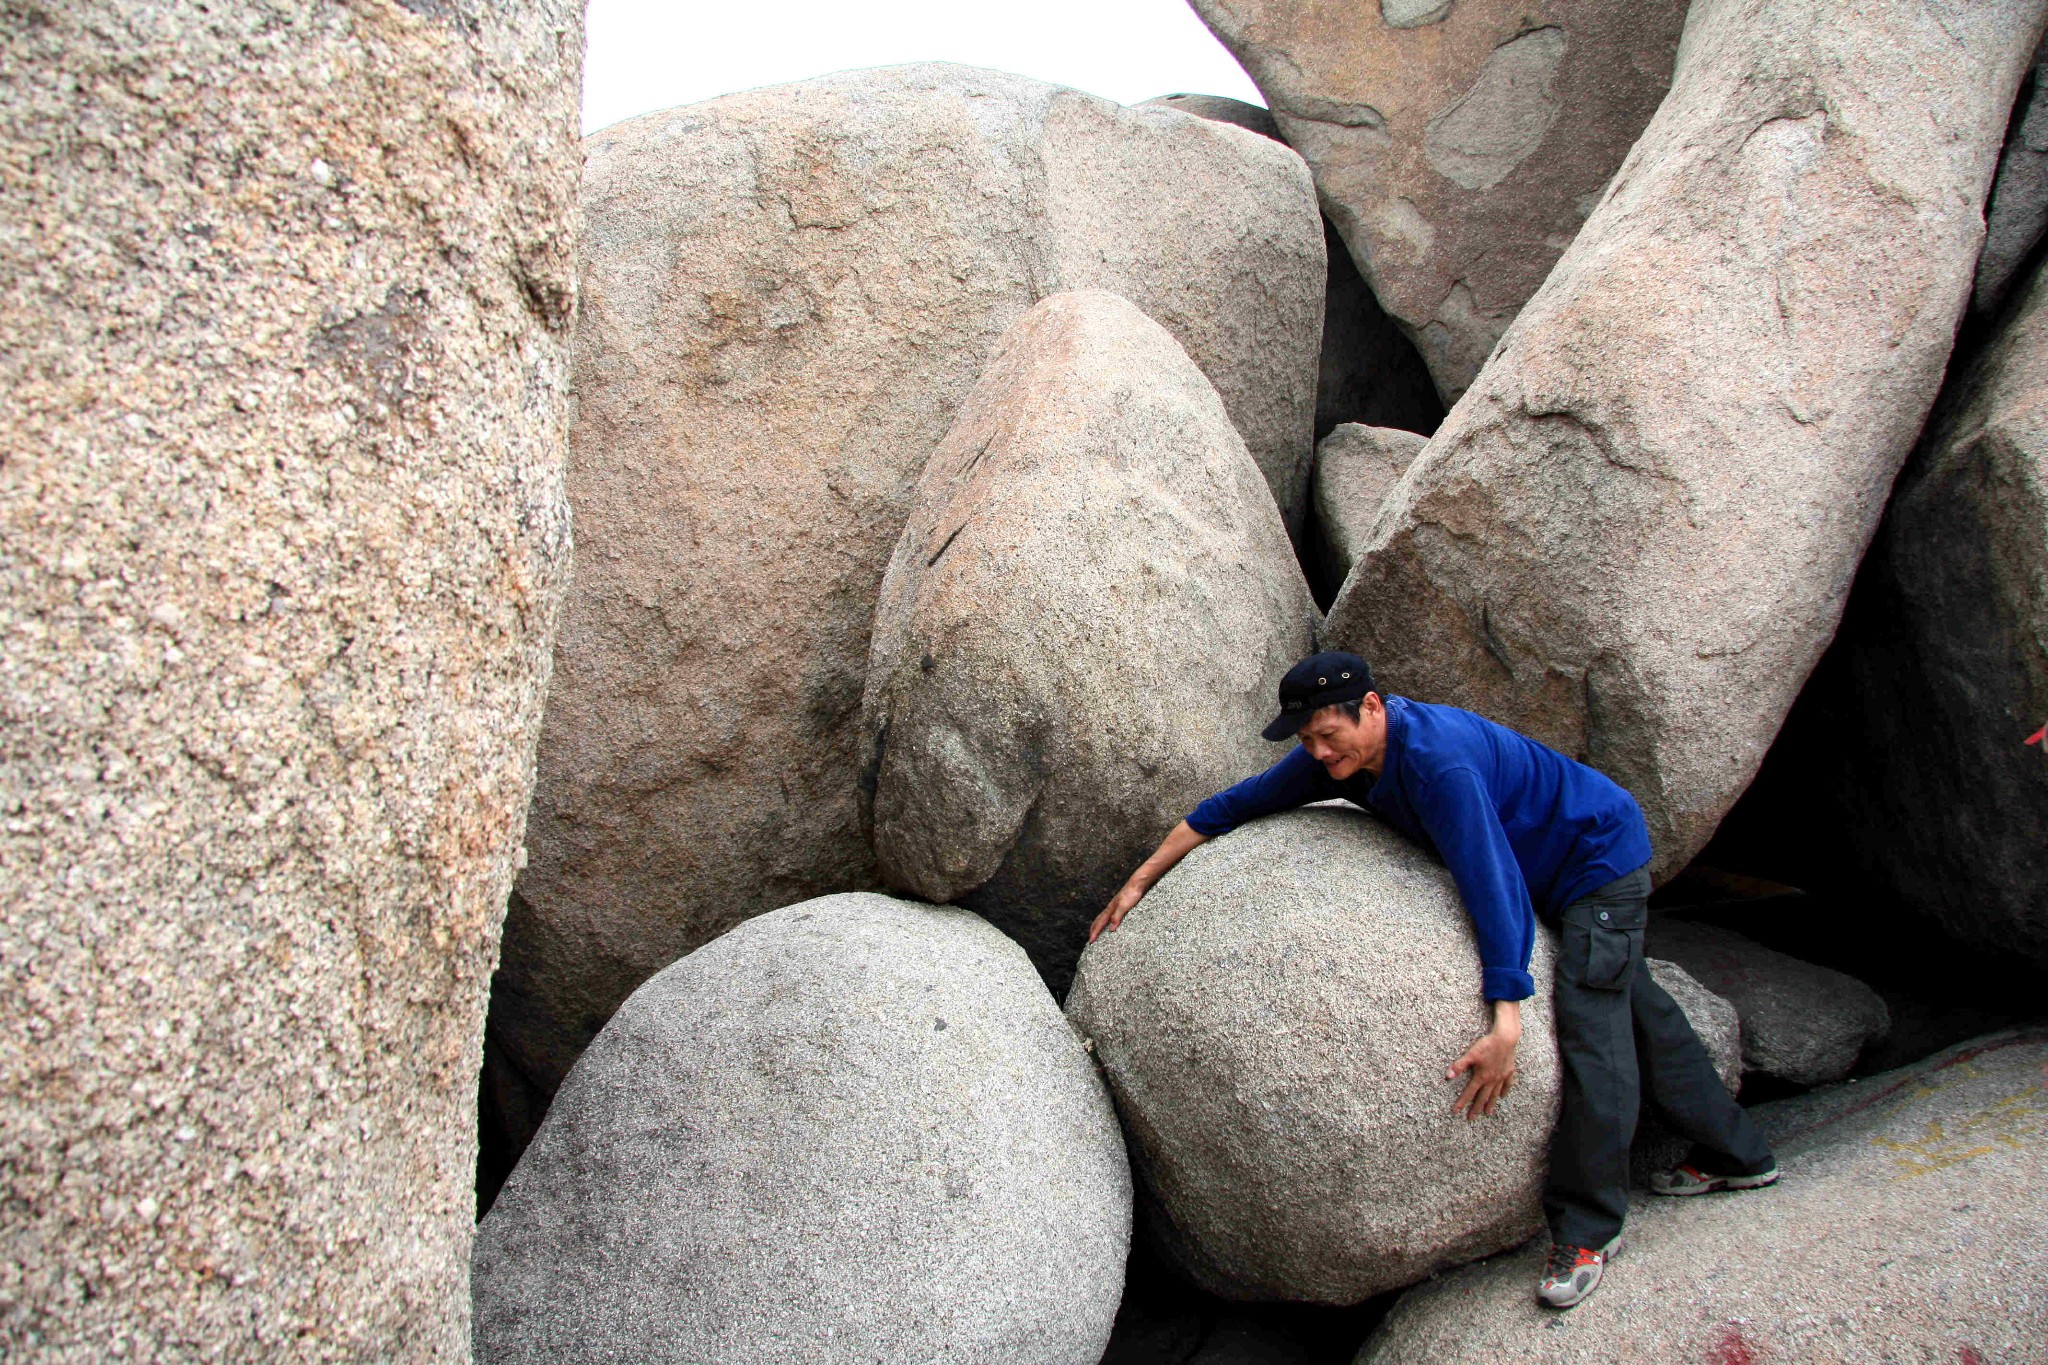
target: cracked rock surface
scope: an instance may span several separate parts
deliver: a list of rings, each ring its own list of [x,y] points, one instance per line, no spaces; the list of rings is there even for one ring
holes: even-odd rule
[[[1748,782],[1839,619],[1851,577],[1941,380],[1983,235],[1981,212],[2016,87],[2042,30],[2042,0],[2010,0],[1958,10],[1707,0],[1693,6],[1672,91],[1577,239],[1411,470],[1329,614],[1327,644],[1361,652],[1395,693],[1472,708],[1600,769],[1632,791],[1647,816],[1660,881],[1692,859]]]
[[[1047,298],[1008,331],[926,468],[881,589],[861,721],[876,856],[888,884],[933,901],[957,901],[983,914],[1026,947],[1056,991],[1064,991],[1090,921],[1165,834],[1204,797],[1268,766],[1281,751],[1259,738],[1282,673],[1311,649],[1316,613],[1286,533],[1215,390],[1172,337],[1127,300],[1098,290]]]
[[[521,839],[551,638],[569,566],[563,480],[581,5],[216,0],[203,6],[19,0],[0,8],[0,318],[0,1203],[0,1356],[18,1360],[465,1360],[479,1042],[498,930]]]
[[[1462,395],[1517,312],[1548,275],[1664,96],[1687,6],[1679,0],[1343,0],[1308,5],[1289,0],[1191,0],[1192,6],[1258,83],[1285,139],[1311,164],[1321,201],[1380,303],[1416,342],[1446,406]]]

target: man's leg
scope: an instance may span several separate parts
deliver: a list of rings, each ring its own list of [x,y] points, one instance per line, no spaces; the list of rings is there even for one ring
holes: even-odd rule
[[[1705,1048],[1679,1006],[1639,961],[1631,986],[1630,999],[1637,1053],[1649,1094],[1674,1131],[1696,1144],[1687,1162],[1703,1172],[1721,1175],[1750,1175],[1773,1169],[1772,1149],[1748,1113],[1727,1093]]]
[[[1640,1093],[1630,994],[1641,977],[1643,927],[1650,881],[1641,869],[1569,905],[1564,910],[1552,1003],[1562,1071],[1561,1111],[1551,1146],[1545,1209],[1553,1243],[1591,1249],[1604,1248],[1618,1236],[1627,1212],[1629,1152],[1636,1125]]]

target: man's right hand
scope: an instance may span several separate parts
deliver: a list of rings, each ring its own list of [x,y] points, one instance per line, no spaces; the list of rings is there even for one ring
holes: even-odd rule
[[[1177,824],[1157,849],[1131,876],[1092,923],[1087,940],[1092,944],[1102,933],[1115,930],[1129,912],[1158,880],[1195,847],[1206,841],[1206,837],[1197,833],[1183,820]]]
[[[1126,915],[1142,898],[1147,888],[1128,881],[1093,921],[1089,933],[1088,942],[1093,943],[1102,933],[1116,930]]]

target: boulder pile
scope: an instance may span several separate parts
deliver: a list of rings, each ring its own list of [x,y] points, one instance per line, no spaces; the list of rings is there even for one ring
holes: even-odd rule
[[[1305,509],[1325,268],[1321,222],[1301,159],[1271,139],[1162,108],[1132,108],[1022,77],[943,64],[859,72],[741,94],[630,120],[590,137],[580,203],[584,232],[569,471],[578,564],[557,647],[525,868],[509,920],[491,1042],[543,1103],[611,1011],[647,976],[750,915],[814,895],[877,885],[877,869],[861,824],[859,712],[877,595],[925,466],[1003,334],[1041,297],[1083,287],[1117,291],[1166,331],[1213,386],[1259,472],[1282,522],[1298,529]]]
[[[0,999],[0,1354],[10,1358],[1136,1364],[1344,1358],[1380,1360],[2035,1358],[2048,1334],[2048,1027],[1951,1008],[1979,967],[2048,963],[2048,265],[2048,1],[1192,0],[1271,106],[1180,94],[1130,107],[1019,75],[925,62],[754,89],[575,135],[581,11],[558,0],[221,0],[208,6],[10,5],[0,154]],[[1742,1198],[1643,1202],[1607,1288],[1563,1319],[1532,1304],[1546,1158],[1560,1096],[1549,929],[1537,929],[1515,1088],[1492,1115],[1461,1118],[1446,1070],[1490,1024],[1470,917],[1435,850],[1348,806],[1288,810],[1201,842],[1103,939],[1090,922],[1197,803],[1288,753],[1257,738],[1288,665],[1319,647],[1364,653],[1385,692],[1477,710],[1604,772],[1642,804],[1659,881],[1806,893],[1739,905],[1662,891],[1645,934],[1650,967],[1777,1144],[1783,1182]],[[1812,795],[1778,831],[1810,852],[1797,875],[1742,855],[1741,822],[1700,856],[1774,743]],[[1636,1128],[1636,1179],[1684,1155],[1651,1106]],[[1800,694],[1822,742],[1779,738]]]

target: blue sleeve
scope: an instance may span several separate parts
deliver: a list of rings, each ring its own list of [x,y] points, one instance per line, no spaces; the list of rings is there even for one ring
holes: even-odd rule
[[[1207,838],[1218,836],[1254,819],[1342,794],[1322,766],[1297,745],[1272,767],[1204,800],[1185,818],[1191,829]]]
[[[1482,964],[1482,993],[1487,1000],[1520,1000],[1534,995],[1534,980],[1528,970],[1534,939],[1534,913],[1529,891],[1489,794],[1474,769],[1459,767],[1440,772],[1419,786],[1416,810],[1422,824],[1453,877],[1473,925]]]

